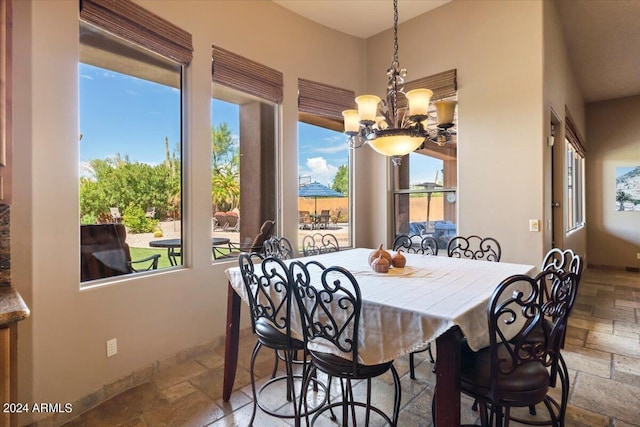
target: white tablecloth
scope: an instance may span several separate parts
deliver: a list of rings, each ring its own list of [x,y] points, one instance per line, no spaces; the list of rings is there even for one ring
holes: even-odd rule
[[[388,361],[422,348],[455,325],[459,326],[474,351],[489,345],[487,325],[487,305],[492,292],[503,279],[514,274],[533,274],[535,266],[506,263],[499,263],[414,254],[405,254],[408,261],[404,269],[391,269],[389,273],[375,273],[367,263],[371,249],[354,249],[299,259],[306,260],[316,259],[327,267],[337,264],[346,268],[356,277],[361,290],[363,302],[360,328],[359,349],[360,362],[371,365]],[[244,301],[248,302],[239,267],[226,269],[226,274],[232,286]]]

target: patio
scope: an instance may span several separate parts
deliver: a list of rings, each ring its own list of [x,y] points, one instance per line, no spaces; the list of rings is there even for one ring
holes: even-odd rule
[[[177,220],[175,221],[163,221],[158,224],[163,233],[163,237],[154,237],[152,233],[141,233],[137,234],[131,233],[127,233],[127,242],[130,247],[139,248],[149,248],[149,242],[154,240],[180,238],[181,221]],[[298,230],[298,246],[300,247],[302,240],[305,235],[317,233],[324,234],[329,233],[335,235],[339,243],[341,248],[348,247],[349,228],[347,223],[339,223],[331,226],[326,230]],[[216,231],[212,233],[212,237],[228,238],[233,242],[239,240],[239,233],[234,231]],[[296,247],[296,242],[292,241],[292,245]]]

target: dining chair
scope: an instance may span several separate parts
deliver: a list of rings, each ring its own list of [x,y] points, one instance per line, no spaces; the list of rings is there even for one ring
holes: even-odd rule
[[[560,281],[555,274],[549,274],[540,293],[540,303],[546,305],[552,317],[563,316],[559,337],[552,349],[553,363],[551,367],[550,387],[556,387],[558,378],[560,379],[561,395],[561,400],[559,404],[549,396],[556,409],[558,418],[563,426],[567,407],[569,390],[568,371],[561,353],[564,344],[568,319],[576,299],[583,268],[582,258],[570,249],[563,250],[559,248],[552,248],[545,256],[541,268],[542,272],[548,271],[552,273],[556,272],[561,274],[570,273],[575,274],[575,283],[568,280]],[[530,406],[529,411],[530,415],[536,416],[536,406]],[[512,417],[512,420],[527,424],[527,420]],[[544,421],[536,421],[535,425],[545,425]]]
[[[290,265],[293,292],[299,307],[303,333],[307,344],[307,351],[310,361],[304,372],[303,394],[308,392],[310,382],[319,369],[330,378],[341,378],[342,401],[338,402],[329,402],[315,413],[311,421],[312,426],[319,415],[330,409],[333,415],[333,408],[342,407],[342,425],[347,427],[350,416],[352,425],[356,425],[356,407],[365,408],[364,425],[369,426],[371,410],[392,426],[397,426],[401,397],[400,379],[392,361],[374,365],[365,365],[359,362],[359,331],[362,303],[362,298],[359,286],[353,275],[345,268],[337,266],[325,267],[317,261],[304,262],[295,260]],[[371,393],[372,379],[390,371],[393,377],[395,393],[393,412],[391,418],[379,408],[371,405]],[[352,385],[353,380],[366,380],[367,387],[366,402],[355,402]],[[301,404],[308,400],[303,396]],[[306,415],[307,425],[309,421]]]
[[[549,424],[553,426],[561,425],[548,394],[551,379],[549,369],[554,363],[554,348],[562,334],[562,329],[566,326],[567,300],[550,303],[542,303],[541,293],[550,282],[554,290],[569,290],[575,288],[577,277],[574,273],[565,273],[554,271],[544,271],[534,277],[523,275],[514,275],[503,280],[494,291],[488,304],[487,319],[490,346],[473,352],[463,339],[461,346],[461,391],[475,399],[479,404],[481,422],[483,426],[489,425],[502,426],[509,423],[511,409],[517,407],[529,407],[541,403],[548,409],[551,418]]]
[[[449,242],[447,248],[447,254],[449,257],[464,258],[476,260],[483,260],[499,262],[501,257],[501,249],[500,245],[496,239],[489,237],[482,238],[476,235],[471,235],[467,237],[458,235],[452,238]]]
[[[252,415],[248,425],[252,425],[258,406],[264,412],[277,418],[296,419],[298,426],[300,418],[299,410],[301,406],[298,402],[294,380],[297,378],[301,384],[302,376],[293,374],[293,365],[295,356],[298,351],[305,352],[305,342],[293,337],[291,333],[291,318],[292,306],[297,304],[292,299],[289,268],[279,259],[274,257],[264,257],[257,253],[243,253],[238,258],[240,269],[249,303],[252,330],[257,338],[251,357],[250,372],[253,401]],[[285,375],[273,376],[257,390],[254,371],[256,359],[262,347],[266,347],[284,355],[285,367]],[[273,385],[282,381],[286,382],[286,400],[293,409],[292,413],[283,412],[280,407],[287,402],[280,402],[271,408],[261,401],[261,396]],[[274,390],[267,399],[272,403]],[[306,358],[302,358],[305,365]]]
[[[327,233],[317,233],[304,236],[302,243],[304,256],[317,255],[332,252],[336,252],[340,250],[338,241],[334,234]]]
[[[403,250],[408,253],[411,253],[437,256],[438,250],[437,240],[430,236],[414,235],[400,234],[395,239],[393,245],[393,251]],[[435,363],[431,348],[431,343],[428,343],[427,346],[422,349],[410,353],[409,358],[409,370],[411,379],[416,379],[415,372],[415,355],[423,352],[428,351],[431,363]]]
[[[428,255],[438,255],[438,249],[437,240],[430,236],[414,235],[400,234],[395,239],[393,245],[393,251],[403,250],[408,253],[412,253]]]
[[[271,256],[275,257],[279,259],[289,259],[293,258],[293,249],[291,244],[289,240],[285,237],[272,236],[264,242],[263,247],[263,252],[265,256]]]

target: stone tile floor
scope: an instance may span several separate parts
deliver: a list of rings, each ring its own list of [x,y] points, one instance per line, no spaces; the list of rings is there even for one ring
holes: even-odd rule
[[[577,301],[570,321],[564,356],[570,371],[571,383],[569,407],[566,422],[566,426],[608,426],[623,427],[640,426],[640,274],[609,270],[588,269],[583,276]],[[156,375],[151,381],[124,392],[116,396],[69,422],[64,426],[120,426],[124,427],[161,426],[246,426],[251,415],[251,393],[248,368],[254,338],[247,333],[241,342],[239,366],[235,384],[236,388],[229,402],[221,401],[224,348],[218,348],[205,356],[179,364]],[[402,399],[399,426],[431,426],[431,402],[435,377],[430,363],[425,358],[418,358],[417,380],[411,380],[408,375],[408,357],[402,357],[395,362],[402,384]],[[393,392],[391,376],[387,375],[374,380],[373,402],[390,414]],[[264,379],[269,376],[273,365],[273,352],[263,350],[256,367],[257,376]],[[258,410],[254,426],[293,426],[292,420],[284,421],[267,416]],[[478,422],[476,414],[470,410],[471,400],[462,396],[462,423]],[[362,396],[365,387],[363,382],[355,387],[355,394]],[[316,425],[336,425],[323,417]],[[538,408],[539,417],[544,416],[544,408]],[[373,420],[372,425],[383,425],[379,420]],[[338,388],[334,386],[331,392],[337,394]]]

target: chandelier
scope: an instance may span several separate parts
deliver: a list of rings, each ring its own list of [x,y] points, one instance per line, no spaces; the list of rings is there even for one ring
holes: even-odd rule
[[[392,65],[387,71],[388,79],[386,102],[376,95],[362,95],[355,98],[359,110],[343,110],[345,134],[349,136],[348,144],[350,148],[359,148],[367,144],[380,154],[392,157],[393,165],[400,165],[401,157],[415,150],[428,140],[443,147],[451,137],[450,129],[453,125],[454,113],[456,102],[451,100],[441,100],[434,103],[436,109],[437,121],[436,129],[431,130],[427,129],[427,121],[433,92],[428,89],[415,89],[404,93],[404,80],[406,76],[406,69],[400,69],[398,57],[398,39],[397,35],[398,19],[397,0],[393,0],[394,12],[394,53]],[[398,94],[406,97],[408,108],[398,108]]]

